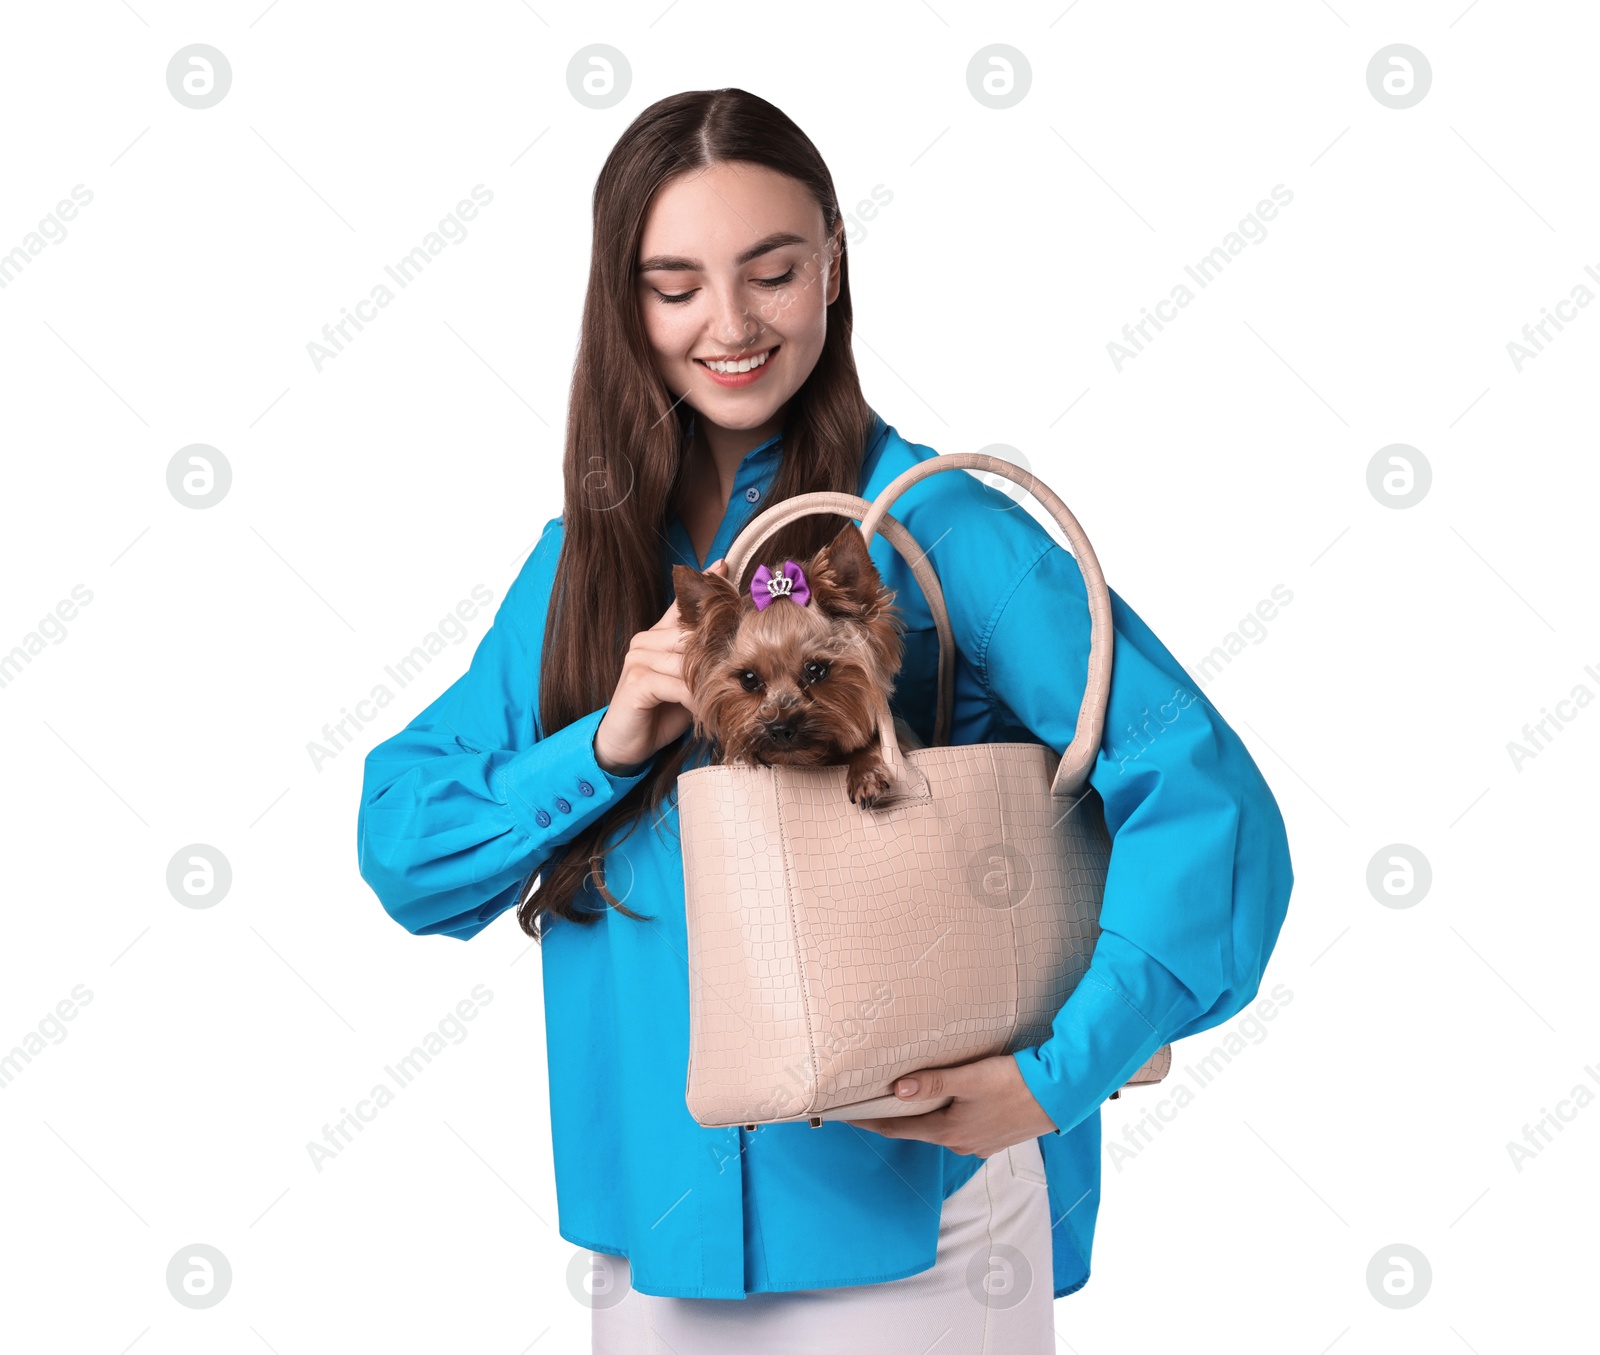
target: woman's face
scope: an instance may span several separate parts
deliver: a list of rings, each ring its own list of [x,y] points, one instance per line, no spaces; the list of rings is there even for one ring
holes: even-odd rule
[[[842,245],[842,226],[826,239],[821,210],[801,182],[765,167],[743,162],[723,162],[678,176],[658,189],[647,216],[637,263],[641,315],[657,368],[676,399],[684,399],[709,422],[727,429],[752,430],[771,423],[814,368],[826,338],[827,308],[839,293],[838,253]],[[711,363],[736,369],[715,371]]]

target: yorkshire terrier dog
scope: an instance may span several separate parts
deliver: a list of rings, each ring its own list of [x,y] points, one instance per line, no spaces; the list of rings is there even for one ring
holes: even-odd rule
[[[857,527],[849,525],[804,563],[785,559],[777,570],[759,564],[742,592],[727,578],[675,564],[672,574],[682,628],[692,633],[682,655],[682,675],[696,706],[695,733],[711,743],[714,759],[729,763],[790,766],[848,765],[847,788],[850,801],[869,810],[894,784],[882,757],[878,731],[880,709],[886,709],[902,660],[903,618],[894,604],[894,592],[884,585]],[[902,751],[924,746],[903,720],[895,718],[896,731]]]

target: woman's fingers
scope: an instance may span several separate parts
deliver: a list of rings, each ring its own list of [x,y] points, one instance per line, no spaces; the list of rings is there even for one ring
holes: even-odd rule
[[[668,662],[674,665],[681,664],[681,654],[687,639],[687,632],[653,631],[638,634],[627,657],[655,666],[659,663]]]
[[[682,681],[668,674],[652,672],[643,677],[641,685],[644,693],[653,704],[651,718],[658,721],[666,720],[665,726],[657,725],[658,738],[663,728],[672,730],[674,736],[681,731],[680,720],[685,725],[693,719],[695,713],[690,703],[691,697]]]
[[[682,655],[672,644],[659,642],[650,645],[636,644],[630,649],[624,661],[622,676],[619,685],[638,683],[657,676],[669,678],[682,685]]]
[[[657,622],[632,636],[609,709],[596,734],[597,751],[604,739],[607,754],[615,764],[628,765],[642,761],[681,733],[695,713],[690,693],[682,675],[683,664],[682,651],[690,635],[682,625],[676,598]],[[719,559],[705,573],[726,574],[726,561]]]
[[[682,627],[673,613],[669,612],[653,627],[636,635],[633,644],[635,648],[660,651],[680,649],[690,633]]]
[[[651,669],[641,674],[636,686],[636,694],[649,698],[647,704],[677,704],[688,708],[688,691],[681,679],[669,673]]]
[[[688,710],[692,709],[688,689],[681,679],[664,674],[658,674],[654,680],[656,684],[653,690],[658,693],[661,702],[677,704]]]

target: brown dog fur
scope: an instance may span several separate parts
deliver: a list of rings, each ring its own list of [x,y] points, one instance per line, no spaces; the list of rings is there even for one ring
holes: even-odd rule
[[[691,634],[682,654],[682,674],[696,707],[695,734],[709,740],[720,761],[758,765],[811,766],[848,764],[847,788],[851,801],[869,809],[892,785],[877,733],[880,702],[887,703],[901,664],[903,620],[855,525],[849,525],[809,560],[799,561],[811,594],[806,605],[781,596],[759,611],[746,583],[742,593],[726,578],[675,564],[673,575],[681,626]],[[909,730],[897,719],[902,749],[920,744],[905,741]],[[783,562],[767,562],[776,573]],[[745,570],[748,579],[759,560]]]

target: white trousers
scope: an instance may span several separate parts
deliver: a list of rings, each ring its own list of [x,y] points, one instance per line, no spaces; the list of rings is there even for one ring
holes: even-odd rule
[[[1036,1140],[1030,1139],[986,1158],[975,1175],[943,1202],[935,1263],[929,1270],[880,1284],[752,1294],[739,1300],[647,1296],[631,1288],[628,1259],[591,1252],[599,1299],[592,1313],[592,1355],[816,1355],[820,1350],[839,1355],[1055,1355],[1050,1211],[1042,1159]]]

